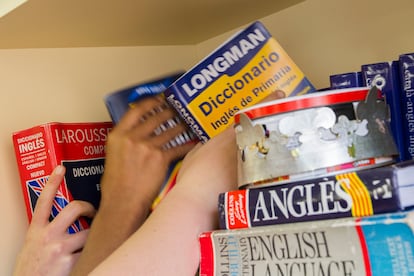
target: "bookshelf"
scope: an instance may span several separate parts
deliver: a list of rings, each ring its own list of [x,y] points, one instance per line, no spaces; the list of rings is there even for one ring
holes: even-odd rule
[[[401,53],[414,51],[414,32],[411,21],[414,4],[412,0],[381,1],[329,0],[282,1],[285,7],[268,9],[273,1],[255,1],[255,6],[247,6],[250,1],[242,1],[248,9],[238,9],[232,15],[238,19],[229,23],[213,24],[213,19],[226,16],[205,12],[209,21],[199,25],[213,25],[212,32],[191,42],[181,38],[166,44],[147,39],[146,44],[130,43],[92,43],[88,45],[55,44],[54,39],[71,37],[70,41],[76,40],[71,35],[95,36],[86,25],[78,24],[51,35],[42,34],[42,28],[38,28],[36,33],[27,22],[30,11],[26,10],[31,2],[52,3],[48,1],[29,1],[6,17],[0,18],[0,95],[2,122],[0,126],[1,155],[0,160],[0,214],[2,222],[0,233],[0,275],[10,275],[16,253],[22,245],[27,222],[12,145],[11,132],[49,121],[101,121],[109,119],[102,100],[105,94],[140,81],[180,69],[188,69],[242,26],[258,18],[269,30],[306,74],[316,87],[321,88],[328,86],[330,74],[357,70],[360,64],[394,59]],[[36,47],[23,41],[6,48],[4,41],[17,41],[26,35],[34,42],[42,43]],[[185,7],[187,1],[176,1],[169,11],[177,11]],[[163,22],[163,27],[176,21],[159,16],[156,22]],[[60,26],[48,21],[42,23],[49,28]],[[185,24],[188,32],[198,37],[196,32]],[[154,32],[154,28],[147,28],[142,35]],[[210,5],[225,5],[220,1],[212,1]],[[72,12],[61,18],[68,19],[74,17]],[[121,36],[132,36],[124,29]],[[24,12],[26,16],[19,16],[19,12]],[[91,12],[91,21],[95,18]]]

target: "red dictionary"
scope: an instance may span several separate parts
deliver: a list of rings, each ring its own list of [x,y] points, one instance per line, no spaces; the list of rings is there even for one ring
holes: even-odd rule
[[[72,200],[84,200],[93,204],[98,209],[100,198],[100,180],[104,170],[105,145],[112,123],[107,122],[64,123],[52,122],[16,132],[12,135],[15,153],[29,222],[31,221],[36,202],[50,174],[57,165],[65,165],[66,173],[55,198],[52,208],[50,221]],[[69,233],[74,233],[89,227],[89,222],[85,219],[80,219],[67,229]]]

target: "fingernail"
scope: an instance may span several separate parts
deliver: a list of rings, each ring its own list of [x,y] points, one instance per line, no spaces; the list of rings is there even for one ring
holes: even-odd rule
[[[283,92],[285,91],[279,90],[278,91],[277,89],[276,94],[279,98],[283,98],[287,95]]]

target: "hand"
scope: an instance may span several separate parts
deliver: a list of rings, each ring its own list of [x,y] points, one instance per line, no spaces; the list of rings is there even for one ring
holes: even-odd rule
[[[176,113],[171,109],[161,97],[156,96],[147,98],[139,101],[126,113],[116,127],[110,132],[107,144],[105,170],[101,183],[102,189],[102,199],[101,204],[102,208],[118,208],[118,212],[128,212],[130,216],[135,216],[139,218],[143,208],[148,210],[157,195],[166,177],[168,168],[172,161],[182,158],[194,147],[195,143],[188,143],[174,147],[164,147],[169,141],[186,130],[186,126],[182,122],[155,135],[161,124],[176,117]]]
[[[93,217],[95,213],[94,207],[90,203],[83,201],[72,201],[49,223],[49,218],[51,211],[54,198],[57,190],[64,177],[65,169],[63,166],[58,166],[54,170],[37,201],[33,216],[26,235],[25,243],[18,256],[14,272],[14,275],[18,276],[31,275],[29,276],[44,275],[68,275],[79,256],[79,252],[85,243],[88,234],[88,230],[83,230],[72,235],[67,232],[68,227],[77,219],[81,216]]]

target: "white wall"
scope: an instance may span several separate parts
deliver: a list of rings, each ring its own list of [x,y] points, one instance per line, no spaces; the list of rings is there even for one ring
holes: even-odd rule
[[[400,53],[414,52],[414,30],[413,25],[414,0],[397,0],[393,1],[379,0],[307,0],[296,5],[264,18],[260,20],[277,40],[317,88],[323,88],[329,86],[329,75],[333,74],[359,70],[361,64],[385,61],[396,59]],[[206,55],[220,43],[227,39],[232,31],[199,44],[197,48],[198,57]]]
[[[109,121],[110,119],[103,101],[103,96],[118,89],[146,80],[175,71],[189,68],[195,61],[194,45],[174,47],[79,48],[53,49],[0,50],[0,101],[1,105],[0,114],[1,119],[0,128],[0,236],[0,275],[11,275],[12,269],[16,254],[23,242],[24,235],[27,228],[27,219],[13,149],[11,136],[12,132],[50,121],[74,122],[91,121]]]

